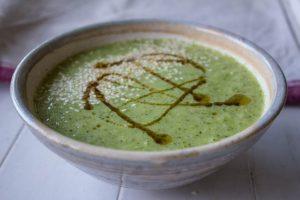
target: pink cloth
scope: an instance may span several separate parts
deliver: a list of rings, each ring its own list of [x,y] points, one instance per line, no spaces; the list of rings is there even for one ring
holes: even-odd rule
[[[287,100],[286,104],[289,105],[300,105],[300,80],[293,80],[295,81],[290,81],[288,84],[288,93]]]
[[[1,63],[0,61],[0,82],[9,83],[10,83],[10,81],[12,77],[14,70],[14,66],[10,64],[5,63]]]

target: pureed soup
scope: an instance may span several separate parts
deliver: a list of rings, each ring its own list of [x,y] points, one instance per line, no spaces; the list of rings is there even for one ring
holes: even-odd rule
[[[185,41],[177,39],[138,39],[108,44],[89,51],[84,52],[69,58],[57,66],[44,80],[36,93],[35,100],[36,112],[42,122],[65,136],[90,144],[117,149],[151,151],[179,149],[203,145],[217,141],[239,132],[254,123],[262,115],[264,104],[264,96],[260,85],[252,73],[242,64],[232,57],[213,49],[203,46],[191,41]]]

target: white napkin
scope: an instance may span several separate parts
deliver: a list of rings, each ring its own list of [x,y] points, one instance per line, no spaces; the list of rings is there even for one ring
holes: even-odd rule
[[[215,1],[207,0],[186,0],[182,1],[174,0],[166,0],[162,1],[156,0],[91,0],[87,1],[81,0],[74,0],[70,1],[64,0],[0,0],[0,61],[14,64],[15,65],[33,48],[45,40],[75,28],[83,26],[88,24],[114,20],[140,18],[153,18],[183,20],[216,26],[238,34],[248,39],[253,41],[266,50],[280,63],[288,79],[300,79],[300,60],[299,51],[288,27],[281,8],[277,1],[269,0],[250,0],[252,1],[230,0]]]

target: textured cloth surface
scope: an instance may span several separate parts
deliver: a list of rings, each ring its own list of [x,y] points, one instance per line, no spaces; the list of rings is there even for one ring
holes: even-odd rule
[[[46,0],[0,0],[0,61],[15,65],[32,49],[43,41],[67,31],[86,25],[114,20],[149,18],[154,18],[191,21],[195,23],[211,25],[236,33],[256,43],[270,53],[280,64],[289,80],[296,79],[300,79],[300,60],[299,51],[285,20],[284,14],[277,1],[269,0],[224,0],[220,1],[202,0],[187,0],[183,1],[173,0],[105,0],[75,0],[71,1],[63,0],[54,0],[50,1]]]

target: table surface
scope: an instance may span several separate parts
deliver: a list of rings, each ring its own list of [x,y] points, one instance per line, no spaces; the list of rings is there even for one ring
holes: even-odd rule
[[[283,199],[300,199],[300,107],[286,107],[267,132],[250,150],[231,162],[215,173],[195,183],[171,190],[148,191],[128,189],[113,185],[97,180],[72,166],[53,153],[44,146],[33,136],[14,110],[10,97],[8,85],[0,84],[0,200],[9,200],[70,199],[128,199],[132,200],[169,199],[223,199],[256,199],[270,200]],[[200,13],[191,13],[195,19],[203,19],[203,23],[217,26],[239,34],[257,43],[269,52],[282,66],[287,77],[291,79],[300,77],[298,72],[292,69],[300,65],[299,53],[300,49],[300,15],[296,13],[300,8],[300,0],[288,0],[284,1],[262,0],[244,1],[228,0],[212,4],[205,0],[201,2],[209,7],[203,9],[198,5],[190,5],[182,8],[188,10],[198,6]],[[130,7],[122,11],[117,18],[136,18],[141,16],[137,10],[128,15],[130,9],[139,10],[140,3],[136,2]],[[168,13],[155,13],[160,18],[168,18]],[[151,17],[151,9],[144,12],[145,17]],[[178,12],[178,18],[183,17],[184,13]],[[160,3],[154,3],[148,6],[156,7]]]

